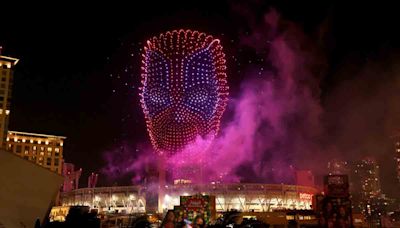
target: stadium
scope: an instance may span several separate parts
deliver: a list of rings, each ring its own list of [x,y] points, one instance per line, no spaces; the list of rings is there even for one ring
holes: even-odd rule
[[[280,210],[308,210],[312,209],[312,203],[313,196],[317,191],[315,188],[303,186],[278,184],[252,184],[210,184],[204,185],[178,184],[165,186],[165,192],[164,199],[160,199],[161,205],[164,210],[169,209],[173,209],[175,205],[179,205],[180,195],[187,195],[202,194],[215,196],[215,204],[217,212],[221,212],[228,211],[233,209],[244,212],[270,212]],[[116,187],[109,187],[87,188],[77,189],[70,192],[62,193],[61,198],[63,206],[81,205],[85,205],[104,213],[142,213],[146,212],[146,188],[142,186],[118,186]]]

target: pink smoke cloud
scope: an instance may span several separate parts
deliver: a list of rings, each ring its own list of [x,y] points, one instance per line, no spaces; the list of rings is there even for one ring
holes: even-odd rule
[[[192,154],[188,156],[186,150],[171,158],[169,162],[178,167],[183,160],[191,156],[192,167],[201,166],[206,180],[236,181],[256,178],[267,181],[276,181],[289,182],[293,180],[294,165],[302,166],[304,162],[296,162],[292,157],[318,155],[320,150],[317,142],[322,133],[320,118],[322,111],[319,99],[318,79],[311,70],[310,52],[301,49],[305,41],[304,35],[293,25],[286,25],[284,30],[278,26],[282,24],[279,14],[273,9],[265,18],[265,23],[260,27],[254,28],[253,35],[242,38],[243,44],[255,49],[269,48],[268,56],[262,56],[270,61],[275,71],[265,71],[261,75],[254,69],[248,69],[245,80],[242,84],[239,98],[229,101],[234,113],[233,119],[226,124],[219,135],[212,143],[209,150],[204,150],[204,139],[199,139],[190,146]],[[241,168],[247,172],[240,173]],[[193,159],[197,156],[203,159]],[[282,30],[278,35],[277,30]]]
[[[251,35],[241,37],[241,45],[255,50],[266,49],[270,50],[262,58],[269,60],[271,67],[259,73],[258,67],[250,67],[246,72],[246,78],[241,84],[239,96],[230,100],[229,104],[233,117],[224,124],[219,135],[214,139],[207,139],[198,138],[184,150],[168,159],[167,166],[172,173],[174,178],[190,174],[195,181],[223,181],[227,182],[250,181],[273,182],[293,182],[293,175],[294,167],[305,167],[310,168],[311,163],[308,158],[318,159],[321,150],[318,142],[322,133],[322,128],[320,118],[322,111],[319,99],[319,78],[315,71],[318,67],[319,61],[315,61],[314,53],[305,36],[297,26],[283,20],[277,11],[271,10],[264,18],[262,25],[254,26]],[[105,159],[109,162],[103,171],[111,177],[131,173],[134,177],[133,181],[138,181],[145,175],[144,168],[150,163],[155,164],[156,160],[153,152],[143,153],[138,157],[134,151],[122,150],[106,152]]]
[[[136,184],[142,182],[146,176],[148,168],[154,164],[152,163],[156,160],[156,156],[148,149],[143,150],[149,150],[148,152],[141,152],[138,150],[133,148],[126,143],[122,143],[122,144],[103,153],[104,160],[107,162],[105,167],[100,171],[103,175],[104,173],[108,179],[113,180],[120,178],[122,176],[130,176],[132,183]]]

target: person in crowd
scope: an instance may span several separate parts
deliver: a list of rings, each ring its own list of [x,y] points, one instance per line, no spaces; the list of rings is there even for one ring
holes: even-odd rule
[[[176,220],[175,227],[178,228],[182,228],[186,227],[186,222],[184,220],[182,215],[179,215]]]
[[[171,210],[170,209],[167,213],[161,226],[163,228],[175,228],[175,215],[173,211]]]
[[[203,217],[200,215],[198,215],[198,217],[197,215],[193,221],[193,223],[192,227],[195,228],[202,228],[206,227],[205,221]]]

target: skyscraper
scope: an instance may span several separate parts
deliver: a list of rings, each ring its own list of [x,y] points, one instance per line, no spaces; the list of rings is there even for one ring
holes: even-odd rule
[[[395,152],[394,158],[396,162],[397,176],[399,183],[400,181],[400,133],[398,133],[390,137],[393,139]]]
[[[370,159],[364,159],[357,163],[354,169],[354,176],[358,179],[354,181],[357,181],[360,185],[360,190],[362,197],[362,199],[369,199],[375,197],[377,197],[381,195],[381,190],[379,174],[379,167],[374,160]]]
[[[9,117],[12,93],[13,77],[13,71],[14,67],[18,62],[19,60],[15,58],[4,56],[1,54],[2,47],[0,47],[0,80],[1,78],[0,85],[0,147],[5,149],[6,143],[6,137],[7,137]]]
[[[369,224],[380,227],[381,217],[384,213],[386,204],[385,203],[384,195],[382,194],[381,189],[379,174],[379,167],[374,160],[367,158],[369,159],[364,159],[356,163],[353,170],[353,180],[354,186],[353,193],[353,197],[355,204],[355,211],[361,212],[366,218]]]
[[[327,167],[329,172],[329,175],[349,175],[350,170],[350,166],[347,161],[337,160],[339,159],[334,159],[329,162]]]

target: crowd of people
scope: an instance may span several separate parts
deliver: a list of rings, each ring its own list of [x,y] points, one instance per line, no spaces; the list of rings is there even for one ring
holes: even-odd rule
[[[162,228],[199,228],[230,227],[234,228],[239,227],[267,228],[269,225],[259,221],[255,220],[247,219],[243,219],[240,213],[236,211],[232,211],[224,213],[222,217],[219,218],[215,221],[213,223],[207,224],[204,218],[200,215],[197,216],[191,221],[184,219],[181,217],[176,217],[173,211],[168,211],[161,225]]]
[[[204,218],[201,216],[200,215],[195,217],[192,222],[188,220],[183,219],[181,216],[177,217],[175,215],[173,211],[168,211],[161,225],[161,227],[170,228],[182,228],[187,227],[198,228],[202,228],[206,227],[206,224]]]

